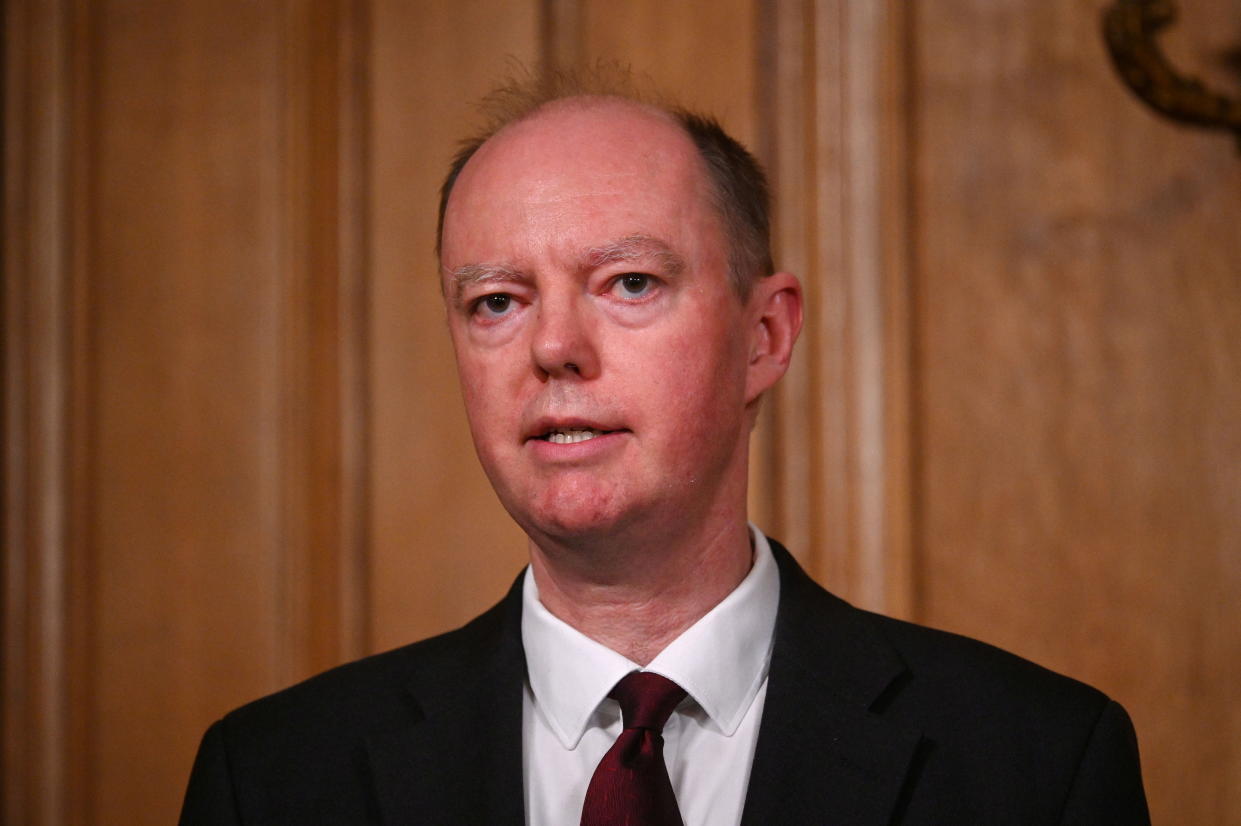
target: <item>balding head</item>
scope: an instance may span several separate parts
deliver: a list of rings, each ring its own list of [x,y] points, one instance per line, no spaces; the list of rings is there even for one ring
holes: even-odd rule
[[[504,130],[553,106],[587,105],[604,99],[631,104],[666,118],[680,129],[696,149],[704,176],[709,183],[708,196],[721,221],[728,247],[728,275],[736,293],[744,299],[755,281],[773,272],[770,244],[770,208],[767,181],[760,165],[740,143],[727,134],[714,119],[669,103],[658,96],[641,90],[629,72],[605,65],[585,73],[542,73],[498,87],[482,101],[489,121],[479,133],[463,141],[442,186],[437,233],[437,255],[442,253],[444,217],[458,176],[483,145]]]

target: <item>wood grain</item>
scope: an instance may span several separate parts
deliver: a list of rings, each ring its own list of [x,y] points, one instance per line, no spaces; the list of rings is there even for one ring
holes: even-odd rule
[[[285,364],[285,266],[291,264],[282,220],[283,50],[281,8],[237,3],[188,3],[98,10],[93,30],[95,122],[88,136],[92,195],[88,230],[92,264],[89,308],[94,365],[90,377],[93,473],[89,486],[95,506],[89,528],[93,603],[90,787],[86,791],[95,819],[113,823],[141,814],[152,822],[172,820],[202,725],[237,703],[281,685],[293,672],[284,575],[299,534],[286,509],[284,425]]]
[[[500,598],[526,560],[525,538],[502,509],[475,458],[456,381],[455,364],[445,322],[434,250],[438,189],[458,141],[477,125],[472,103],[506,74],[506,54],[532,64],[539,54],[540,4],[533,2],[454,2],[439,0],[417,4],[377,3],[371,18],[372,74],[368,119],[372,126],[368,146],[372,177],[367,208],[373,219],[369,252],[370,270],[368,354],[371,415],[368,603],[372,627],[369,647],[386,649],[460,625]]]
[[[1241,163],[1230,140],[1161,123],[1130,96],[1113,74],[1097,38],[1100,3],[920,3],[917,18],[917,394],[919,619],[988,639],[1099,686],[1127,705],[1138,728],[1154,822],[1241,823],[1237,778],[1241,776],[1241,464],[1241,278]],[[1183,37],[1207,41],[1206,30],[1238,17],[1236,2],[1214,1],[1185,6]]]
[[[766,80],[771,108],[766,145],[776,190],[777,248],[781,265],[801,275],[806,293],[806,325],[792,369],[777,391],[772,408],[774,531],[789,542],[818,579],[840,594],[866,607],[906,616],[912,612],[912,563],[909,539],[908,280],[904,31],[904,3],[783,2],[774,4],[768,27],[774,42]]]
[[[282,304],[286,309],[282,349],[283,499],[289,535],[283,547],[283,599],[288,611],[281,682],[291,682],[361,655],[365,649],[365,506],[366,360],[365,251],[366,237],[364,143],[365,19],[355,3],[333,1],[289,4],[281,27],[285,60],[282,74],[284,199],[282,207],[284,270]]]
[[[614,3],[603,0],[584,0],[578,6],[580,44],[577,55],[581,61],[614,60],[629,64],[635,71],[649,75],[657,88],[669,90],[685,105],[700,108],[716,116],[729,132],[750,147],[756,140],[757,70],[758,40],[757,34],[758,4],[755,0],[692,0],[676,3],[664,3],[654,0]]]
[[[766,406],[753,442],[751,514],[794,549],[823,583],[859,603],[974,635],[1101,686],[1131,709],[1139,731],[1155,822],[1241,823],[1241,352],[1241,162],[1228,138],[1174,127],[1149,114],[1112,75],[1097,28],[1104,0],[900,2],[826,0],[421,2],[310,0],[155,3],[16,0],[5,5],[3,816],[4,823],[165,823],[173,821],[198,736],[223,711],[355,654],[399,645],[462,623],[498,598],[525,561],[525,543],[477,466],[458,393],[433,253],[437,189],[455,144],[476,122],[471,105],[516,59],[570,65],[618,58],[721,120],[767,161],[777,187],[776,262],[804,278],[809,317],[790,375]],[[1220,61],[1236,37],[1237,0],[1199,0],[1165,40],[1175,63],[1223,88],[1236,81]]]
[[[66,673],[71,667],[74,612],[70,608],[73,498],[72,429],[68,414],[74,375],[73,252],[66,204],[72,194],[68,134],[74,115],[70,55],[74,47],[71,11],[65,4],[9,3],[5,7],[4,299],[4,402],[3,791],[0,813],[5,823],[52,824],[64,822],[71,807],[62,794],[72,771],[70,693]]]
[[[130,5],[35,3],[6,6],[6,339],[5,666],[5,823],[170,822],[174,817],[202,728],[228,708],[361,652],[359,431],[359,220],[340,213],[357,200],[358,161],[342,147],[358,133],[347,120],[356,86],[347,4],[326,1],[275,6],[203,3]]]

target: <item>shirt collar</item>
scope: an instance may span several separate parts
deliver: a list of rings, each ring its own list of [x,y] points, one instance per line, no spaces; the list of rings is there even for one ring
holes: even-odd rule
[[[750,524],[755,559],[749,573],[731,593],[671,643],[645,668],[679,683],[723,734],[730,736],[736,731],[767,675],[779,598],[779,575],[766,537]],[[566,750],[575,748],[589,726],[593,715],[614,685],[626,674],[643,669],[628,658],[587,637],[550,613],[540,602],[532,571],[527,570],[523,585],[522,636],[534,705]]]

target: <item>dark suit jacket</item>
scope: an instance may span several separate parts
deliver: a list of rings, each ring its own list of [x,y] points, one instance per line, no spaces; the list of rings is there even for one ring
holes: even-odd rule
[[[772,543],[781,576],[781,596],[766,700],[744,813],[744,824],[989,824],[1148,824],[1134,731],[1123,709],[1096,690],[979,642],[860,611],[828,593],[807,577],[783,548]],[[525,661],[520,638],[521,588],[516,584],[501,603],[460,630],[338,668],[230,713],[207,731],[190,779],[181,824],[518,824],[524,822],[521,729]]]

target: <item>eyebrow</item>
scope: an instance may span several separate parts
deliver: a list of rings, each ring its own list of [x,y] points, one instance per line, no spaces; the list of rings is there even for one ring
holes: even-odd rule
[[[685,262],[667,243],[656,237],[640,234],[633,234],[613,242],[589,249],[585,259],[587,268],[593,269],[613,263],[638,261],[648,259],[656,259],[664,275],[677,275],[685,269]]]
[[[448,278],[452,286],[453,297],[454,301],[459,302],[464,291],[468,286],[478,283],[495,282],[501,283],[521,281],[526,277],[520,272],[506,265],[485,264],[467,264],[452,270],[448,272]]]
[[[654,258],[658,263],[662,275],[672,276],[680,274],[685,268],[685,260],[671,249],[670,245],[658,238],[642,234],[632,234],[621,239],[588,249],[583,259],[583,269],[594,269],[614,263],[640,261]],[[519,270],[502,264],[470,263],[447,272],[448,280],[452,286],[452,298],[459,303],[463,293],[469,286],[481,283],[506,283],[526,281],[529,277]]]

